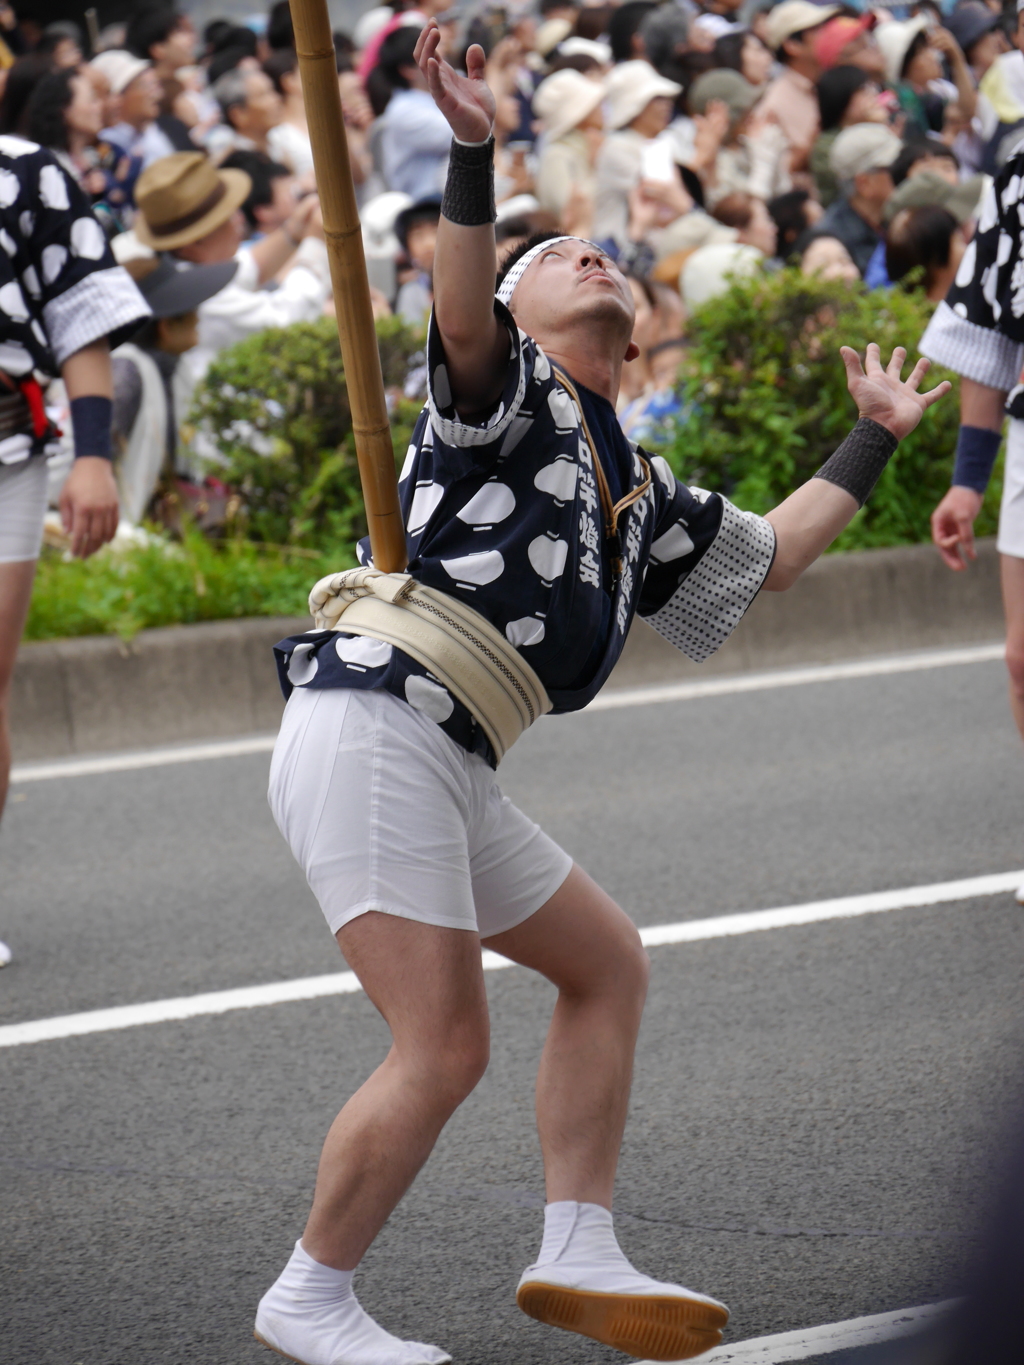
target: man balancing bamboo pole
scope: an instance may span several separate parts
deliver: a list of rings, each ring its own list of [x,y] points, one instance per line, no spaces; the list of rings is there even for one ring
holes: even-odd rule
[[[258,1305],[256,1336],[300,1365],[426,1365],[451,1359],[442,1348],[396,1339],[362,1310],[352,1290],[355,1269],[488,1063],[488,1021],[480,945],[545,976],[559,991],[538,1071],[536,1111],[548,1204],[538,1253],[519,1281],[516,1302],[530,1316],[638,1356],[667,1361],[698,1355],[717,1343],[728,1312],[716,1299],[636,1271],[617,1243],[610,1209],[649,966],[633,922],[552,840],[502,796],[493,772],[504,750],[539,714],[583,708],[606,681],[637,613],[693,658],[704,659],[726,639],[759,589],[785,590],[854,517],[896,447],[949,385],[919,395],[925,360],[901,383],[902,348],[884,371],[872,344],[864,370],[854,350],[841,350],[860,420],[818,473],[763,519],[676,480],[666,463],[628,444],[613,413],[622,366],[634,358],[632,292],[613,262],[587,240],[548,234],[512,252],[494,285],[493,97],[484,80],[484,51],[471,46],[463,76],[437,57],[438,27],[431,19],[416,46],[420,75],[454,132],[435,257],[435,305],[428,336],[429,393],[399,484],[411,575],[362,568],[321,580],[310,595],[316,628],[276,647],[287,704],[270,774],[270,805],[351,967],[392,1031],[390,1054],[343,1107],[325,1139],[310,1217],[285,1269]],[[492,1304],[466,1283],[457,1291],[479,1314],[477,1356],[484,1350]],[[602,832],[614,839],[618,796],[611,772]],[[447,1325],[440,1307],[424,1325],[441,1337]]]

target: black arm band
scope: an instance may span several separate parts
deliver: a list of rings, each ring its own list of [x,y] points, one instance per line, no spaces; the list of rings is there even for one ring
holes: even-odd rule
[[[493,223],[496,219],[494,188],[494,140],[492,136],[484,145],[468,146],[452,139],[447,179],[440,211],[448,221],[462,226],[477,226]]]
[[[849,492],[862,508],[898,444],[898,440],[887,428],[870,419],[860,418],[846,439],[813,477],[824,479]]]
[[[70,405],[75,458],[92,457],[111,458],[112,399],[93,394],[72,399]]]
[[[952,485],[969,487],[981,495],[985,493],[1002,441],[1001,431],[962,425],[959,430]]]

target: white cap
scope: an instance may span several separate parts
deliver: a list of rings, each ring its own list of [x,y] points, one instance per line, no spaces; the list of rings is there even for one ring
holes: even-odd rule
[[[133,80],[152,64],[148,61],[137,57],[125,50],[114,49],[102,52],[93,58],[89,65],[107,79],[113,94],[121,94]]]
[[[773,51],[777,51],[789,37],[819,26],[841,11],[841,5],[817,5],[808,0],[785,0],[769,12],[767,23],[768,44]]]
[[[850,181],[858,174],[889,168],[899,155],[903,145],[901,140],[886,124],[872,123],[862,123],[849,126],[840,132],[833,143],[829,153],[829,163],[833,172],[840,181]]]
[[[533,97],[532,105],[533,111],[541,121],[549,141],[555,141],[573,129],[600,105],[604,97],[603,86],[573,69],[564,69],[550,75],[540,83]]]
[[[733,277],[746,278],[755,275],[764,259],[763,253],[750,245],[735,243],[723,243],[700,247],[688,257],[680,273],[680,291],[687,307],[693,308],[727,291]]]
[[[643,111],[652,99],[659,97],[675,98],[682,90],[679,85],[659,75],[649,63],[641,59],[621,63],[615,66],[605,80],[604,87],[608,102],[608,126],[612,129],[618,129],[627,125]]]
[[[379,32],[387,24],[395,17],[395,11],[387,5],[371,8],[359,18],[354,28],[352,36],[355,47],[359,50],[364,49]]]
[[[559,44],[558,50],[559,56],[587,56],[604,65],[610,65],[612,61],[612,54],[610,45],[602,41],[584,38],[577,36],[571,36]],[[1019,1],[1024,5],[1024,0]]]
[[[693,22],[690,30],[703,33],[716,40],[719,38],[735,32],[745,32],[746,28],[742,24],[731,22],[722,15],[706,13],[698,16]]]
[[[360,217],[364,249],[367,257],[375,259],[392,259],[399,251],[399,243],[394,231],[394,224],[399,214],[414,203],[410,195],[397,191],[387,191],[370,199],[362,206]]]
[[[886,79],[893,85],[897,84],[901,78],[903,65],[910,46],[917,34],[926,30],[928,26],[928,18],[922,13],[906,21],[893,20],[877,26],[874,32],[878,45],[882,52],[885,63]]]

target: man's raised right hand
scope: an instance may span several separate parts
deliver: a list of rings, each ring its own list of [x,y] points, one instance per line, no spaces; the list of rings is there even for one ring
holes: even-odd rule
[[[486,59],[483,49],[477,44],[472,45],[466,52],[467,75],[460,74],[446,61],[436,56],[440,35],[436,20],[430,19],[421,34],[414,52],[415,59],[426,80],[429,91],[459,141],[469,143],[483,143],[490,137],[496,109],[495,99],[484,78]]]
[[[932,538],[947,566],[955,571],[965,569],[968,560],[973,560],[977,558],[974,543],[973,524],[981,509],[983,498],[974,489],[959,485],[953,485],[936,508],[931,517]]]

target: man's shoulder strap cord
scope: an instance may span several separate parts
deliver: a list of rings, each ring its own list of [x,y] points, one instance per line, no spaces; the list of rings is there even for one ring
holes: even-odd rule
[[[575,385],[562,370],[552,364],[552,369],[557,381],[571,397],[577,410],[584,435],[593,459],[605,527],[605,537],[611,544],[612,565],[617,580],[622,571],[621,542],[618,529],[620,515],[645,495],[651,486],[652,478],[650,466],[643,456],[636,452],[644,476],[642,482],[617,501],[613,503],[607,478],[598,449],[588,426],[581,401]]]

